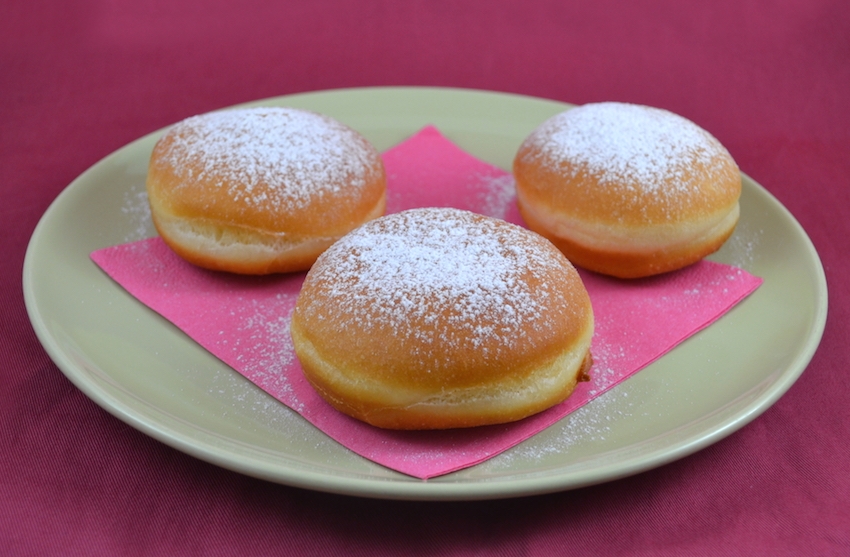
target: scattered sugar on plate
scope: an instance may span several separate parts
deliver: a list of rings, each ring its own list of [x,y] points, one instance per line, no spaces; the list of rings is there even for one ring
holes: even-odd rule
[[[120,209],[123,214],[127,216],[129,223],[128,228],[129,232],[125,236],[123,241],[127,243],[146,238],[152,234],[152,224],[150,207],[146,190],[143,184],[141,186],[133,184],[124,194],[123,204]]]

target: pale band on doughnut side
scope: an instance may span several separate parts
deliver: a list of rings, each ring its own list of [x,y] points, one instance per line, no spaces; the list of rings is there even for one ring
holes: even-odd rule
[[[718,250],[733,233],[741,212],[737,203],[730,211],[721,211],[699,222],[686,225],[661,224],[652,226],[603,225],[596,222],[588,222],[578,218],[564,218],[553,214],[545,208],[524,202],[520,193],[517,201],[520,213],[528,226],[548,239],[566,255],[573,264],[597,272],[621,278],[639,278],[675,270],[696,262]]]
[[[306,270],[315,262],[316,258],[337,240],[339,236],[315,236],[283,232],[277,233],[216,223],[199,219],[191,220],[173,217],[162,208],[151,211],[155,226],[162,237],[168,239],[169,246],[184,259],[198,266],[213,270],[220,270],[250,274],[266,274]],[[385,196],[380,198],[375,208],[364,217],[364,221],[376,218],[384,214],[386,202]]]
[[[565,400],[589,371],[592,364],[589,348],[592,334],[592,327],[575,343],[575,347],[527,375],[492,384],[439,391],[427,388],[416,389],[387,385],[375,380],[364,379],[355,371],[337,367],[322,358],[299,325],[293,323],[292,332],[294,341],[300,347],[299,357],[310,369],[310,382],[323,398],[340,411],[368,423],[389,429],[440,429],[466,427],[515,421],[542,411]]]

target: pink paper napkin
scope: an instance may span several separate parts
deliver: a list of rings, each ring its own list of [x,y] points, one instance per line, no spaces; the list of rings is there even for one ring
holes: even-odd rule
[[[735,267],[704,261],[674,273],[636,281],[620,281],[581,271],[593,304],[597,324],[592,346],[594,362],[590,381],[581,384],[567,401],[540,414],[512,424],[444,431],[400,432],[377,429],[343,415],[327,405],[304,379],[289,336],[289,321],[304,273],[266,277],[244,277],[207,271],[188,264],[174,254],[158,237],[95,251],[91,258],[112,278],[143,303],[169,320],[209,351],[344,446],[373,461],[406,474],[425,479],[475,465],[523,441],[618,384],[724,314],[761,284],[761,279]],[[388,177],[388,213],[422,206],[451,206],[475,211],[523,224],[515,205],[511,174],[468,155],[430,126],[383,154]]]

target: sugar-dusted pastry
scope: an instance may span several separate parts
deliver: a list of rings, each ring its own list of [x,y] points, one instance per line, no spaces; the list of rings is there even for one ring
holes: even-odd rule
[[[308,380],[325,400],[342,412],[378,427],[397,429],[431,429],[464,427],[513,421],[537,413],[566,399],[588,370],[594,318],[588,294],[575,268],[551,243],[531,231],[498,219],[456,209],[423,207],[375,219],[348,234],[321,255],[307,275],[293,314],[291,328],[295,351]]]
[[[245,274],[262,274],[306,270],[329,245],[357,226],[384,213],[386,198],[386,181],[382,161],[376,149],[356,131],[324,115],[292,108],[259,107],[225,110],[188,118],[169,129],[156,145],[150,159],[147,188],[154,224],[165,242],[184,259],[206,268]]]
[[[739,217],[739,198],[742,186],[740,171],[727,150],[713,136],[689,120],[662,109],[623,103],[608,102],[583,105],[559,114],[544,122],[526,138],[517,152],[513,167],[520,211],[528,226],[551,240],[577,266],[622,278],[644,277],[685,267],[716,251],[733,232]]]

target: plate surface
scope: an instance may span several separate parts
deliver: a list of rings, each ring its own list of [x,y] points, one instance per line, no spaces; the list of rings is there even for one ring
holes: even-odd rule
[[[156,439],[196,457],[239,472],[275,482],[334,493],[393,499],[453,500],[499,498],[544,493],[590,485],[644,471],[692,453],[736,431],[772,405],[799,378],[818,346],[826,320],[827,292],[823,268],[811,241],[790,213],[762,187],[744,176],[741,220],[734,235],[712,259],[741,267],[765,279],[763,286],[728,314],[613,390],[524,443],[478,466],[426,481],[393,472],[349,452],[205,351],[165,320],[135,300],[91,263],[88,254],[97,249],[155,235],[147,210],[144,183],[148,158],[161,130],[129,144],[93,166],[65,189],[44,215],[32,237],[24,264],[23,287],[29,316],[38,337],[55,363],[80,390],[112,414]],[[545,119],[571,106],[542,99],[479,91],[429,88],[366,88],[309,93],[254,102],[249,105],[284,105],[321,111],[357,129],[382,150],[399,142],[431,123],[467,151],[508,171],[520,142]]]

